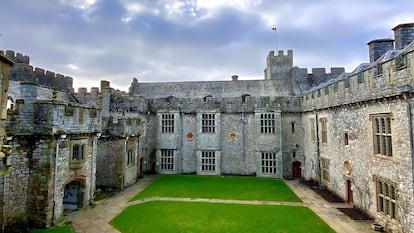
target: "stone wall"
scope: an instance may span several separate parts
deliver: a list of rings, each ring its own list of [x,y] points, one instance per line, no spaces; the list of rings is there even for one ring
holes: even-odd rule
[[[11,50],[7,50],[4,56],[16,63],[10,71],[10,80],[16,81],[31,82],[36,83],[39,85],[55,88],[62,91],[72,91],[73,78],[71,77],[60,74],[50,71],[39,68],[33,68],[30,64],[30,58],[27,56],[20,53],[16,53]]]
[[[124,149],[124,139],[110,138],[109,136],[108,138],[102,137],[98,142],[98,153],[96,163],[97,168],[96,179],[96,186],[103,186],[121,188],[122,156],[120,156],[120,152],[122,153]]]

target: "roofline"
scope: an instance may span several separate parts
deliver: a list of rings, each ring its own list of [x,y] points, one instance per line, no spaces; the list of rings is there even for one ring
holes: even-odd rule
[[[4,55],[0,54],[0,61],[1,61],[8,64],[12,66],[14,63],[13,61],[5,57]]]

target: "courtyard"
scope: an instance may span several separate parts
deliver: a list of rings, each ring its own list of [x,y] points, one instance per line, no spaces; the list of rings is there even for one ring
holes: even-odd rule
[[[72,224],[75,232],[203,232],[339,232],[372,232],[368,223],[354,221],[342,214],[333,206],[318,196],[307,187],[296,181],[286,181],[287,186],[282,180],[247,177],[207,177],[185,176],[149,176],[139,180],[136,184],[93,208],[84,209],[73,213],[66,217]],[[217,182],[223,184],[227,184],[228,188],[216,186]],[[243,190],[254,190],[254,192],[245,192]],[[279,191],[286,195],[276,195]],[[240,182],[246,184],[240,186]],[[198,186],[204,183],[208,185]]]

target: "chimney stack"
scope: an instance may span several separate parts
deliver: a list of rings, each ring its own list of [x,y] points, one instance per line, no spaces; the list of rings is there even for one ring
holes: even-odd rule
[[[392,29],[394,31],[395,45],[396,49],[402,49],[412,42],[413,40],[414,42],[414,23],[407,23],[405,24],[400,24]]]
[[[388,51],[390,50],[394,50],[394,40],[389,38],[385,39],[378,39],[369,41],[367,45],[369,46],[369,51],[370,63],[372,63],[374,62]]]

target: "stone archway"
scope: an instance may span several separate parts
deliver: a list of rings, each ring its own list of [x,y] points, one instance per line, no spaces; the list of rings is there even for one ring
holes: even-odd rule
[[[300,179],[302,178],[301,169],[301,162],[297,161],[294,161],[292,164],[292,178],[295,179]]]
[[[84,181],[79,179],[72,181],[65,185],[64,192],[63,200],[63,204],[64,210],[75,210],[83,207],[83,201],[84,191],[83,193],[84,187]]]

